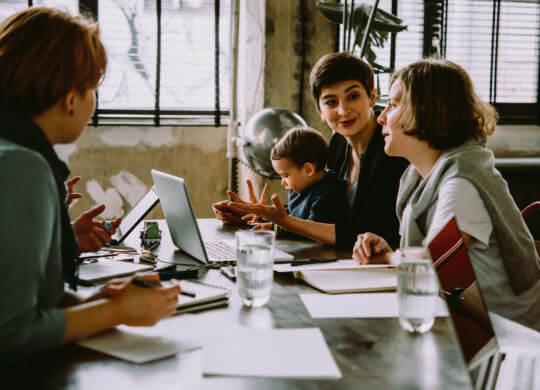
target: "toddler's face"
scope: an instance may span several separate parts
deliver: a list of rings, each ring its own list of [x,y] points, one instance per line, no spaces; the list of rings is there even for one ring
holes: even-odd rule
[[[310,185],[312,184],[312,176],[308,174],[305,163],[300,169],[287,158],[283,158],[278,160],[272,160],[272,165],[274,169],[281,177],[281,183],[284,188],[298,193],[303,191]]]

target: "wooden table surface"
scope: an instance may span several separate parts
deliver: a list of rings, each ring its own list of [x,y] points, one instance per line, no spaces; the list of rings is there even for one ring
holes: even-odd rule
[[[422,335],[414,336],[401,329],[396,318],[376,319],[312,319],[297,294],[316,292],[300,280],[295,280],[291,274],[276,274],[271,299],[268,306],[254,310],[243,308],[233,283],[221,275],[218,270],[209,270],[202,278],[205,282],[216,283],[232,289],[231,304],[227,307],[196,314],[218,320],[215,324],[233,322],[260,328],[290,328],[319,327],[343,375],[340,380],[301,380],[208,376],[201,375],[201,349],[146,364],[137,365],[74,345],[63,346],[53,351],[17,361],[1,362],[2,388],[9,389],[142,389],[313,389],[470,389],[471,385],[457,342],[446,318],[437,318],[432,331]],[[336,253],[333,248],[309,242],[278,241],[278,247],[293,254],[298,258],[344,257],[351,254]],[[233,238],[234,228],[224,227],[214,219],[199,220],[201,232],[206,239]],[[175,253],[165,228],[163,241],[158,251],[161,257],[185,263],[186,257]],[[139,241],[133,237],[129,243],[136,245]]]

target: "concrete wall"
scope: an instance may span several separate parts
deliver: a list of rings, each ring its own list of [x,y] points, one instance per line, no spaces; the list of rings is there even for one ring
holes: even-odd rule
[[[185,178],[197,216],[206,217],[213,215],[210,206],[214,202],[223,198],[227,185],[227,166],[225,162],[226,128],[134,127],[88,127],[76,143],[69,145],[60,145],[55,148],[62,159],[67,162],[73,175],[79,175],[83,177],[74,189],[84,194],[82,199],[74,203],[70,211],[73,217],[96,204],[104,203],[108,207],[103,214],[103,218],[113,218],[121,216],[135,204],[153,184],[150,171],[153,168]],[[152,217],[161,217],[160,209]]]

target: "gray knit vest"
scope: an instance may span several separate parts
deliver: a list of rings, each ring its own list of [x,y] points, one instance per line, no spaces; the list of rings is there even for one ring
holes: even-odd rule
[[[492,221],[495,237],[498,242],[504,266],[514,293],[518,295],[532,287],[540,277],[540,260],[536,251],[533,239],[510,193],[506,182],[495,168],[493,153],[477,141],[470,141],[458,147],[443,152],[428,175],[423,180],[412,164],[406,169],[400,181],[397,204],[397,213],[401,225],[401,247],[422,245],[424,239],[431,223],[440,185],[451,178],[459,177],[469,180],[476,188],[487,209]],[[411,218],[407,221],[401,220],[407,203],[411,205]]]

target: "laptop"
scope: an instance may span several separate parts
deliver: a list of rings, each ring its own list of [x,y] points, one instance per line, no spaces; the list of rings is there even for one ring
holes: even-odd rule
[[[540,333],[515,322],[492,313],[488,313],[484,298],[480,290],[476,285],[476,278],[455,219],[454,217],[428,245],[432,256],[441,288],[446,299],[451,322],[458,340],[464,361],[467,367],[475,390],[529,390],[540,389]],[[451,296],[453,291],[462,294],[463,300],[458,302]]]
[[[151,172],[173,243],[181,250],[204,264],[216,263],[235,264],[236,258],[235,240],[221,240],[203,241],[187,188],[184,179],[165,173],[153,169]],[[281,250],[274,249],[274,262],[290,262],[294,260],[294,256]]]
[[[122,219],[120,225],[117,227],[116,232],[113,236],[111,241],[108,246],[114,247],[121,246],[123,242],[126,238],[133,230],[150,212],[159,202],[159,197],[155,191],[155,187],[152,187]]]

